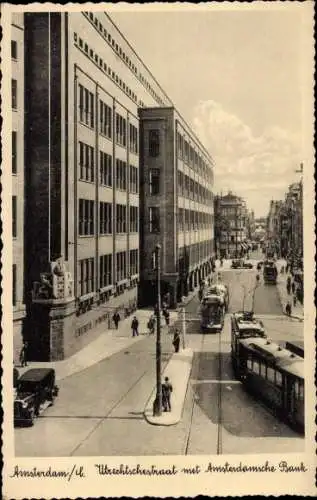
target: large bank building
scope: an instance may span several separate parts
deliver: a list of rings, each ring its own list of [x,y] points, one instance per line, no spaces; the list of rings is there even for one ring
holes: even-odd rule
[[[29,358],[35,360],[60,360],[68,357],[100,334],[100,328],[110,329],[112,315],[117,309],[122,317],[130,314],[140,305],[153,305],[154,298],[148,291],[153,289],[153,251],[157,243],[161,244],[162,288],[172,307],[202,279],[210,273],[213,254],[213,161],[209,154],[175,108],[173,103],[108,15],[104,12],[50,13],[23,13],[12,17],[12,111],[14,115],[12,136],[13,218],[14,258],[13,270],[14,342],[16,357],[23,339],[28,341]]]

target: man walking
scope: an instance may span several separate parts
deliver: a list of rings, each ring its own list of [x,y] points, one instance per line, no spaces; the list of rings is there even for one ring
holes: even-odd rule
[[[286,314],[289,316],[291,316],[292,311],[292,307],[290,301],[288,301],[286,305],[285,311],[286,309]]]
[[[180,342],[180,334],[178,329],[176,329],[174,335],[173,341],[173,345],[175,350],[175,353],[177,353],[179,352]]]
[[[169,381],[169,377],[165,377],[164,383],[162,385],[162,403],[164,411],[165,412],[170,412],[171,410],[171,402],[170,400],[173,389],[172,385]]]
[[[133,338],[134,337],[139,335],[138,330],[139,323],[135,315],[134,317],[131,324],[132,334]]]
[[[27,351],[28,343],[25,341],[24,343],[23,341],[23,345],[21,349],[19,358],[21,367],[27,366]]]
[[[115,329],[118,330],[118,327],[120,319],[121,319],[119,314],[118,311],[116,311],[113,316],[113,318],[112,318],[115,325]]]

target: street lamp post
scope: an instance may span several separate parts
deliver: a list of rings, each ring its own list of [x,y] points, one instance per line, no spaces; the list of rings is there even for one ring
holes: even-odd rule
[[[156,396],[153,407],[153,416],[161,416],[162,412],[162,394],[161,371],[161,303],[160,280],[160,253],[161,247],[158,243],[156,246],[156,252],[157,290],[156,322],[157,326],[156,347]]]
[[[255,295],[256,288],[257,289],[260,284],[260,278],[257,277],[256,280],[256,282],[253,290],[252,303],[252,308],[251,310],[253,313],[254,309]],[[256,275],[258,276],[260,275]]]

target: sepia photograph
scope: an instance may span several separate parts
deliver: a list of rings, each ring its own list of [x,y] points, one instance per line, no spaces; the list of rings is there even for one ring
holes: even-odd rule
[[[227,472],[261,474],[263,492],[313,494],[315,461],[313,452],[314,420],[314,290],[313,5],[310,1],[238,4],[113,4],[25,5],[4,4],[2,20],[4,58],[2,100],[4,161],[2,165],[3,275],[3,389],[6,393],[5,436],[7,494],[43,495],[41,488],[63,468],[65,486],[76,482],[77,496],[91,496],[95,490],[82,486],[87,479],[103,486],[116,475],[123,477],[126,493],[130,476],[168,476],[165,481],[179,480],[170,491],[139,489],[134,496],[151,495],[236,494],[228,485]],[[54,483],[46,498],[65,494],[62,481]],[[267,478],[275,472],[274,480],[282,483],[280,490],[268,489]],[[222,483],[218,490],[204,484],[211,475]],[[258,487],[243,492],[259,492]]]

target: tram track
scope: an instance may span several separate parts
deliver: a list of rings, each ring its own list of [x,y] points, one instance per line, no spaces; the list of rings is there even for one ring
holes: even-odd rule
[[[222,396],[223,389],[222,384],[222,334],[218,332],[217,353],[217,357],[216,361],[217,365],[216,377],[217,383],[217,394],[216,398],[217,412],[216,424],[217,428],[216,433],[216,443],[215,448],[217,456],[223,454],[223,419]],[[198,402],[196,393],[193,387],[191,387],[192,394],[188,430],[186,435],[184,447],[184,455],[188,454],[190,447],[191,436],[193,425],[194,412]],[[204,347],[207,334],[203,333],[200,345],[200,352],[204,352]],[[199,366],[193,370],[199,372]]]
[[[148,373],[152,371],[152,366],[142,372],[142,373],[129,387],[113,404],[106,413],[106,414],[101,417],[100,416],[98,421],[89,432],[75,447],[68,456],[73,456],[76,452],[95,432],[107,419],[112,418],[111,415],[120,405],[132,391],[141,381]],[[172,356],[172,352],[162,365],[162,371],[163,371],[171,356]],[[86,418],[95,418],[93,417],[83,417]]]

